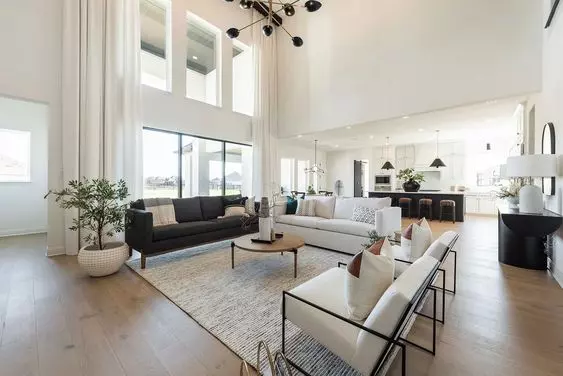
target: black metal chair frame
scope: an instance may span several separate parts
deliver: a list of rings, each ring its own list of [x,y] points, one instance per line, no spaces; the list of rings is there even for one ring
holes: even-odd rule
[[[282,308],[282,353],[285,354],[286,296],[288,296],[358,328],[386,341],[387,345],[380,355],[375,365],[370,373],[370,376],[376,375],[387,361],[397,346],[402,352],[401,363],[402,375],[406,376],[406,343],[429,353],[435,356],[436,338],[436,304],[437,298],[436,293],[437,289],[430,285],[436,279],[439,264],[437,264],[430,273],[419,288],[405,309],[391,336],[386,335],[373,330],[347,318],[330,311],[314,303],[286,291],[283,291]],[[418,306],[422,301],[428,290],[433,291],[433,317],[429,317],[433,320],[433,345],[432,350],[427,349],[406,339],[401,336]],[[311,376],[308,372],[288,358],[287,359],[289,363],[300,372],[307,376]],[[339,267],[346,264],[339,263]]]
[[[428,205],[421,202],[422,200],[422,199],[418,201],[418,217],[419,219],[423,217],[421,208],[427,208],[429,215],[429,220],[433,220],[433,211],[432,206],[433,204]]]
[[[455,201],[453,205],[454,206],[443,205],[440,201],[440,207],[439,220],[441,223],[443,219],[442,219],[444,212],[444,208],[450,208],[451,212],[448,214],[451,214],[452,218],[452,222],[455,223],[456,221],[456,212]]]
[[[377,362],[371,372],[369,376],[375,376],[388,360],[394,348],[397,347],[402,351],[401,364],[401,368],[402,376],[406,376],[406,344],[428,353],[434,356],[436,352],[436,321],[445,324],[445,292],[456,294],[457,282],[457,252],[453,248],[459,238],[459,234],[457,234],[448,245],[445,253],[442,258],[417,291],[405,310],[392,335],[388,336],[375,331],[345,317],[339,315],[289,292],[283,290],[282,309],[282,353],[285,354],[285,328],[286,314],[285,307],[287,295],[332,316],[346,322],[382,339],[387,340],[387,346],[379,357]],[[433,320],[433,332],[432,349],[430,350],[401,336],[413,314]],[[446,270],[441,267],[451,252],[454,256],[454,277],[453,290],[446,289]],[[433,312],[432,317],[417,310],[418,306],[425,301],[424,298],[429,291],[433,291]],[[441,319],[436,317],[437,290],[442,290],[442,315]],[[311,376],[308,372],[288,358],[287,359],[288,363],[306,376]],[[442,274],[442,287],[432,285],[437,278],[440,271]],[[411,264],[414,262],[399,259],[395,259],[395,261]],[[346,266],[347,264],[338,261],[338,267]]]

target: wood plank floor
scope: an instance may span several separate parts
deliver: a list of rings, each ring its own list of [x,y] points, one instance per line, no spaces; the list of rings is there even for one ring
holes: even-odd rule
[[[79,268],[74,257],[45,258],[45,235],[0,238],[0,376],[42,375],[218,375],[238,375],[240,359],[141,278],[125,267],[114,276],[97,279],[87,277]],[[407,353],[408,375],[563,375],[563,291],[547,273],[532,271],[501,265],[497,261],[497,230],[495,218],[474,216],[458,224],[430,222],[435,235],[452,228],[462,234],[459,244],[458,294],[447,297],[445,326],[438,325],[437,356],[433,356],[410,347]],[[431,328],[427,320],[419,318],[409,336],[411,340],[430,345]],[[400,375],[397,360],[389,374]]]

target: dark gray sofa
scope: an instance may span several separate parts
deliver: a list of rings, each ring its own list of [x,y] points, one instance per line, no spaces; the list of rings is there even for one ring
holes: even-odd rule
[[[189,247],[236,237],[258,231],[258,218],[252,218],[247,226],[243,226],[243,217],[217,218],[225,214],[224,206],[243,198],[239,196],[200,196],[191,198],[173,199],[173,202],[177,224],[153,227],[153,218],[152,213],[145,211],[144,200],[139,200],[132,202],[126,212],[127,222],[125,234],[125,239],[130,248],[131,253],[133,248],[141,253],[141,269],[146,267],[146,257]],[[255,202],[256,210],[259,204]]]

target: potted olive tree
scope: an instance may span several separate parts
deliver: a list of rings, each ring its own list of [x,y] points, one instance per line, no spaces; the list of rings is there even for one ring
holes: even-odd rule
[[[130,254],[127,244],[120,242],[112,242],[107,240],[125,229],[125,212],[127,205],[124,201],[128,195],[128,190],[124,180],[120,180],[116,183],[101,177],[101,179],[93,179],[73,180],[69,182],[67,187],[59,191],[49,191],[45,197],[52,195],[56,196],[56,201],[62,209],[78,209],[78,217],[73,219],[73,224],[69,229],[73,231],[78,231],[85,244],[78,252],[78,263],[88,274],[94,277],[110,275],[118,271]]]
[[[417,192],[420,188],[420,183],[425,181],[423,172],[417,172],[412,168],[407,168],[399,171],[397,178],[403,181],[403,188],[405,192]]]

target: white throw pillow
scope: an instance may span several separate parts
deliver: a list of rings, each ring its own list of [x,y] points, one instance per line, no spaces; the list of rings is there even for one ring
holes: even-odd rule
[[[431,245],[432,241],[432,232],[428,223],[424,217],[419,221],[411,224],[402,232],[401,243],[402,253],[412,261],[421,257]]]
[[[244,205],[245,213],[252,216],[255,215],[256,215],[255,204],[255,196],[251,196],[253,197],[248,197],[248,199],[246,200]]]
[[[333,219],[336,197],[322,197],[315,196],[311,197],[306,197],[306,200],[315,200],[315,216],[324,218],[329,219]]]
[[[223,218],[235,216],[244,216],[248,217],[250,215],[249,214],[245,212],[245,207],[242,205],[231,205],[226,207],[225,208],[225,214],[223,217],[219,217],[219,218]]]
[[[309,200],[299,199],[296,214],[298,216],[309,216],[314,217],[315,215],[315,209],[316,201],[314,200]]]
[[[394,271],[394,264],[392,248],[386,237],[374,244],[369,248],[355,255],[351,262],[347,266],[345,295],[349,316],[353,320],[363,321],[370,313],[389,286],[393,283]]]
[[[356,222],[360,222],[367,223],[375,225],[375,217],[377,209],[367,207],[359,206],[355,206],[353,212],[352,217],[349,219]]]

